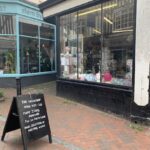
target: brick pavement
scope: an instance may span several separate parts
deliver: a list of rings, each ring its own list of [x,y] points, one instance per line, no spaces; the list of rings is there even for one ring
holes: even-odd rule
[[[95,109],[58,97],[55,96],[55,83],[51,81],[51,83],[34,86],[24,89],[22,93],[26,93],[30,92],[33,93],[40,92],[44,93],[45,97],[48,114],[51,128],[52,132],[53,143],[51,144],[48,143],[48,138],[46,137],[40,139],[36,141],[29,144],[29,150],[50,150],[48,149],[55,150],[150,150],[150,128],[145,126],[135,125],[130,122],[129,121],[111,114],[105,113]],[[8,133],[6,137],[5,142],[0,142],[0,150],[23,150],[20,130],[18,130]],[[0,137],[2,134],[2,132],[6,118],[11,102],[12,96],[16,94],[15,89],[3,89],[5,92],[6,98],[5,102],[0,102]]]

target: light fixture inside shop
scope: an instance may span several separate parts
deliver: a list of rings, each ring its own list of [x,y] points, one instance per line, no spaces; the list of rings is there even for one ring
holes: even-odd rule
[[[106,17],[104,17],[104,20],[110,24],[112,25],[113,23],[111,20]]]
[[[99,34],[101,34],[101,31],[96,29],[93,29],[93,31]]]
[[[117,33],[124,32],[132,32],[134,30],[132,29],[126,29],[122,30],[114,30],[113,33]]]
[[[82,16],[93,13],[99,11],[101,11],[103,8],[103,10],[115,7],[117,6],[117,3],[114,4],[106,6],[105,5],[102,9],[100,8],[95,9],[91,10],[81,13],[78,14],[78,16]],[[77,15],[76,14],[76,16],[77,16]]]

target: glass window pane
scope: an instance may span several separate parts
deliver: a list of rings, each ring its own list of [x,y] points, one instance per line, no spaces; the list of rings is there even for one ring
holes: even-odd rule
[[[19,28],[19,34],[21,35],[25,35],[34,37],[38,37],[39,36],[38,33],[38,27],[39,23],[36,22],[23,19],[20,19]]]
[[[53,41],[45,40],[41,40],[40,45],[40,54],[41,52],[40,57],[41,55],[40,62],[40,68],[41,72],[45,72],[55,70],[55,61],[54,56],[55,58],[55,52],[54,54],[55,48],[54,50],[55,46],[55,43]]]
[[[37,39],[22,37],[20,37],[20,65],[21,73],[34,73],[39,72],[39,41]]]
[[[103,34],[104,41],[102,55],[102,71],[103,77],[102,82],[112,84],[123,85],[128,86],[132,86],[132,71],[133,51],[133,47],[134,49],[133,42],[133,15],[134,9],[133,4],[134,6],[134,0],[113,0],[103,4],[103,18],[102,16],[103,22]]]
[[[78,56],[79,60],[78,69],[78,79],[81,80],[96,82],[100,82],[100,71],[101,53],[101,35],[102,37],[101,28],[101,5],[98,5],[82,10],[78,12]]]
[[[12,74],[16,72],[16,37],[14,36],[15,37],[11,36],[12,37],[8,36],[0,36],[0,74]]]
[[[133,37],[133,33],[134,25],[133,27],[134,13],[134,0],[111,0],[101,4],[81,10],[77,12],[60,17],[60,44],[61,52],[60,56],[61,62],[61,77],[72,79],[76,79],[80,80],[106,83],[119,85],[132,86],[132,72],[133,50],[134,46]]]
[[[61,76],[65,78],[73,79],[77,79],[77,13],[71,13],[73,14],[66,15],[60,18],[60,38],[61,56]]]
[[[16,20],[15,16],[5,15],[0,15],[0,34],[16,34]]]
[[[54,27],[47,24],[42,23],[41,27],[40,28],[40,36],[41,38],[54,39]]]

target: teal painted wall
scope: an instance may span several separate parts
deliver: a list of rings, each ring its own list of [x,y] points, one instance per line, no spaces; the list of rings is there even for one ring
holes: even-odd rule
[[[43,23],[43,16],[38,6],[34,4],[27,2],[26,2],[23,0],[0,0],[0,14],[11,14],[16,16],[16,43],[17,41],[16,46],[17,46],[16,49],[17,50],[16,57],[16,74],[0,74],[0,78],[11,77],[23,77],[39,75],[51,74],[56,73],[56,69],[55,71],[43,72],[36,73],[20,74],[20,57],[19,44],[20,46],[19,37],[19,18],[25,18],[36,22]],[[56,62],[56,41],[55,42],[55,64]],[[56,34],[56,29],[55,25],[50,25],[54,27]],[[54,40],[56,40],[56,37],[55,38]],[[9,35],[12,36],[14,35]],[[44,23],[46,23],[45,21]],[[7,36],[9,36],[8,34]],[[56,67],[56,64],[55,65]]]

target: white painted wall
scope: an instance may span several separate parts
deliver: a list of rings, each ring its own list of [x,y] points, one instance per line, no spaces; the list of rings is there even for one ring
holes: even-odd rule
[[[150,0],[137,0],[137,11],[136,30],[136,53],[135,58],[136,56],[135,63],[135,89],[134,99],[135,103],[141,106],[144,106],[148,104],[149,102],[149,97],[148,92],[149,82],[148,77],[149,73],[150,55]]]
[[[43,11],[43,16],[46,17],[50,16],[63,11],[66,10],[67,10],[74,7],[81,5],[88,2],[93,1],[91,0],[67,0],[61,3],[46,9]]]

